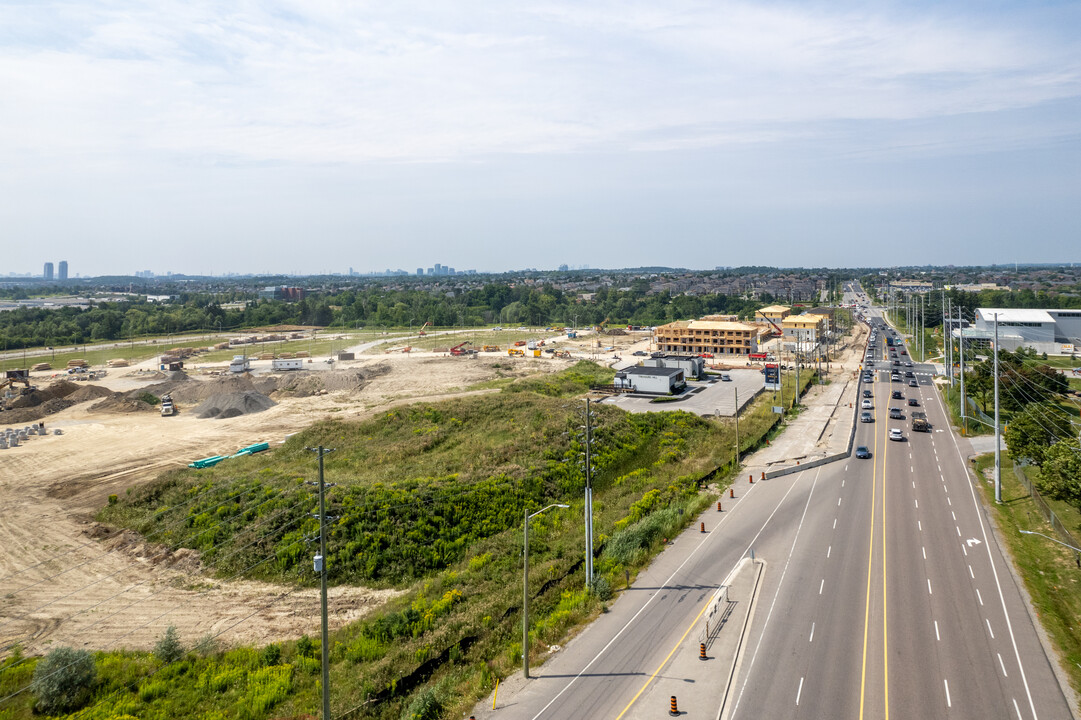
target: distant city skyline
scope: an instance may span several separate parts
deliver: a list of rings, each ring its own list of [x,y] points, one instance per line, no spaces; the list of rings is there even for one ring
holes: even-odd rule
[[[68,259],[84,276],[114,273],[117,257],[137,268],[187,274],[369,272],[432,266],[434,256],[483,273],[528,267],[681,265],[696,269],[748,265],[818,266],[1081,261],[1081,63],[1081,4],[1046,2],[883,3],[723,0],[716,3],[627,1],[617,8],[558,0],[543,4],[380,4],[313,2],[234,8],[212,4],[43,0],[0,7],[0,89],[6,102],[0,144],[0,222],[5,234],[5,272],[41,270],[41,247]]]

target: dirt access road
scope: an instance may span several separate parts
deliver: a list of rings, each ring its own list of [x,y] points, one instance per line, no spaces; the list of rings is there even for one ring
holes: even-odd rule
[[[429,358],[398,355],[357,361],[356,368],[378,363],[382,372],[358,391],[279,400],[279,404],[263,412],[226,419],[200,419],[182,407],[180,415],[164,419],[156,413],[91,413],[88,401],[46,418],[48,429],[61,428],[64,434],[32,438],[20,447],[0,452],[0,658],[10,653],[15,644],[34,654],[60,644],[89,649],[149,648],[170,624],[176,626],[183,642],[190,644],[209,633],[224,643],[263,643],[319,631],[318,592],[260,583],[214,579],[200,571],[197,556],[187,551],[164,553],[132,533],[109,533],[92,519],[111,493],[123,494],[127,488],[153,479],[165,468],[184,466],[193,459],[230,452],[257,441],[269,441],[272,449],[287,436],[326,416],[360,418],[394,405],[466,394],[471,385],[502,376],[558,371],[569,364],[548,359],[497,363],[458,358]],[[386,601],[394,591],[341,587],[331,589],[331,619],[334,626],[346,624]],[[130,390],[139,367],[115,372],[100,382],[114,390]]]

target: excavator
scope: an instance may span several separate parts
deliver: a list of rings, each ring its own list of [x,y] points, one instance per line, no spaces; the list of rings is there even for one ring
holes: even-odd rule
[[[29,374],[27,370],[9,370],[5,372],[5,377],[0,382],[0,409],[3,408],[4,400],[14,389],[15,385],[20,384],[24,386],[16,396],[24,395],[30,392],[33,388],[30,382]]]

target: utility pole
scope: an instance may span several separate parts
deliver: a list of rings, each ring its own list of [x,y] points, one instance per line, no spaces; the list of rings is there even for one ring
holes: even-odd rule
[[[994,313],[995,330],[994,351],[994,374],[995,380],[994,384],[995,398],[995,468],[994,479],[995,487],[995,502],[1001,504],[1002,500],[1001,491],[1001,435],[999,405],[999,352],[998,329],[998,313]]]
[[[585,579],[586,589],[590,587],[593,577],[593,524],[592,501],[592,471],[591,456],[592,434],[592,416],[590,399],[586,398],[584,431],[585,435],[585,489],[584,493],[585,537]]]
[[[963,327],[963,321],[960,307],[958,312],[959,326],[959,363],[960,385],[960,409],[962,425],[962,433],[967,434],[966,408],[965,387],[964,358]]]
[[[306,448],[317,453],[319,477],[318,481],[320,533],[319,537],[320,551],[314,560],[314,569],[320,573],[321,595],[321,648],[322,680],[322,720],[331,720],[330,707],[329,657],[328,620],[326,549],[326,529],[325,490],[327,485],[324,481],[324,456],[335,450],[325,448],[321,445],[316,448]]]

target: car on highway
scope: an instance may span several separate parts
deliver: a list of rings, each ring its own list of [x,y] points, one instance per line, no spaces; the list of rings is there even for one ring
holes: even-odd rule
[[[911,387],[918,387],[918,382],[914,379],[910,380],[909,379],[908,385]]]
[[[906,361],[904,364],[905,367],[909,368],[913,367],[913,363],[910,361]]]
[[[871,458],[871,454],[866,446],[858,446],[855,452],[855,456],[860,459],[867,459]]]
[[[908,406],[914,407],[918,407],[919,406],[919,402],[917,398],[909,398],[907,402]]]
[[[891,374],[891,381],[892,381],[896,382],[901,380],[901,378],[899,374],[895,372]]]
[[[898,390],[894,390],[891,395],[892,399],[903,399],[903,395],[902,391]]]
[[[861,409],[868,410],[873,409],[873,404],[872,400],[868,399],[864,399],[861,405]]]
[[[721,373],[720,378],[721,381],[726,382],[730,382],[731,380],[729,373]]]
[[[906,350],[902,348],[900,351],[901,354],[903,355],[907,355],[907,351]]]
[[[915,377],[913,372],[911,371],[905,371],[904,376],[907,378],[913,378]]]
[[[888,436],[890,441],[903,441],[904,437],[901,430],[897,428],[891,428]]]
[[[870,389],[867,389],[863,390],[863,397],[866,398],[871,398],[873,397],[873,393]]]
[[[901,419],[903,420],[905,416],[899,408],[894,407],[889,409],[889,419]]]
[[[861,413],[860,420],[861,423],[870,423],[874,421],[872,413],[868,411],[864,411]]]
[[[873,361],[871,360],[867,360],[866,363],[866,367],[868,368],[872,368],[875,366]]]

